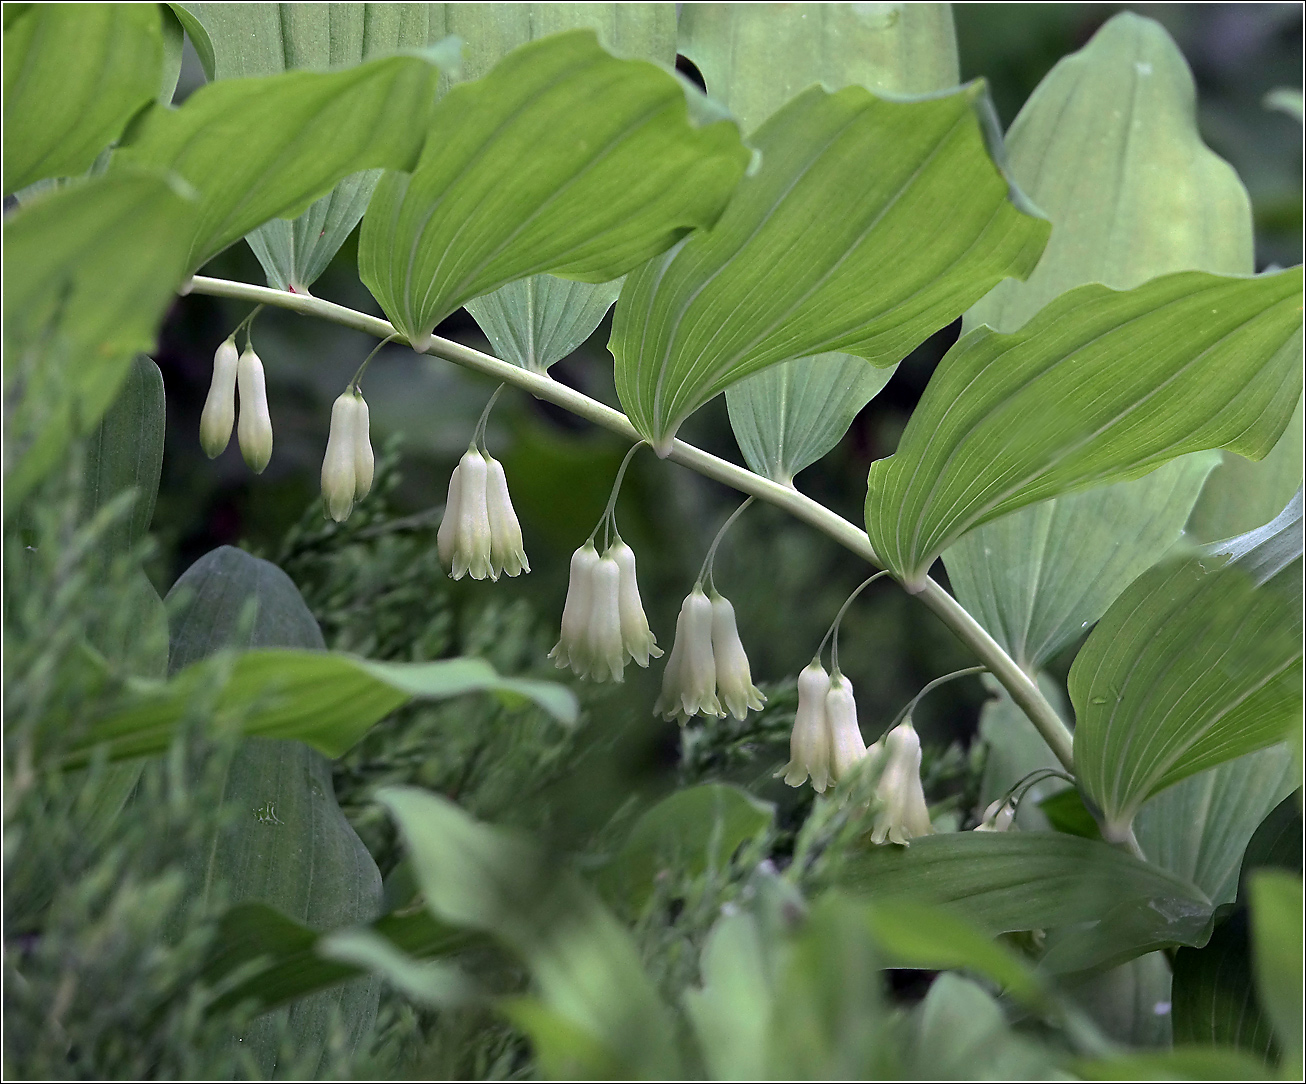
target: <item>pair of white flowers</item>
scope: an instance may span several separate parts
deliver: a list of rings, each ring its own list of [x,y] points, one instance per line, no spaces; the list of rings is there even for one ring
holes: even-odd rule
[[[473,443],[457,465],[450,479],[445,512],[437,536],[438,553],[441,561],[456,581],[468,575],[477,580],[489,578],[496,581],[505,572],[510,578],[531,570],[524,550],[520,525],[511,503],[503,466]]]
[[[209,458],[215,458],[227,448],[236,418],[238,389],[239,393],[238,439],[244,461],[256,473],[261,473],[270,461],[273,439],[263,366],[250,344],[238,356],[234,335],[221,344],[215,354],[212,381],[201,416],[200,431],[201,445]]]
[[[664,674],[662,689],[653,711],[667,720],[675,719],[683,724],[695,714],[722,717],[728,712],[743,721],[749,709],[758,710],[765,705],[765,697],[752,683],[750,666],[738,632],[733,605],[713,589],[710,598],[703,592],[701,584],[697,584],[683,603],[677,620],[675,640]]]
[[[852,683],[836,668],[832,677],[817,659],[802,671],[798,680],[799,701],[791,741],[791,759],[778,773],[789,786],[799,786],[809,778],[817,793],[848,778],[856,769],[880,773],[875,791],[876,807],[871,835],[874,843],[907,844],[910,839],[933,833],[920,778],[921,752],[920,740],[909,718],[868,748],[861,735]]]

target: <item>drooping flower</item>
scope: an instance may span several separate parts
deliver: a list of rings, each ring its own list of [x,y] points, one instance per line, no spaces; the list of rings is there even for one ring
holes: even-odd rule
[[[830,782],[830,736],[826,718],[827,696],[831,687],[830,677],[818,659],[814,659],[800,674],[798,680],[798,705],[791,737],[790,760],[775,776],[783,775],[786,784],[797,788],[810,777],[814,788],[818,793],[824,791]]]
[[[613,558],[605,554],[592,569],[591,576],[590,611],[587,630],[589,671],[581,675],[597,682],[609,681],[622,682],[626,657],[622,639],[620,619],[620,568]]]
[[[202,448],[210,459],[219,456],[228,445],[236,416],[236,386],[238,363],[238,353],[233,335],[223,342],[215,353],[212,381],[202,412],[200,426],[200,437]]]
[[[830,689],[826,696],[825,707],[830,744],[830,779],[836,783],[843,782],[867,755],[867,748],[862,737],[858,722],[854,691],[850,680],[836,669],[830,680]]]
[[[635,556],[632,549],[618,536],[608,548],[604,556],[615,561],[620,572],[619,601],[620,624],[623,648],[629,658],[641,667],[647,668],[650,658],[662,657],[663,652],[657,645],[643,608],[637,582]]]
[[[354,501],[359,502],[367,496],[372,487],[375,470],[375,460],[370,441],[370,411],[360,392],[355,388],[355,395],[357,402],[357,413],[354,430]]]
[[[571,556],[569,585],[562,617],[560,639],[550,653],[558,668],[571,667],[579,676],[588,673],[590,660],[589,639],[589,625],[593,592],[593,574],[600,560],[592,541],[588,541]]]
[[[871,834],[873,842],[880,844],[890,841],[904,845],[913,838],[933,833],[920,778],[921,750],[919,738],[909,718],[884,736],[881,753],[883,767],[876,789],[878,803]]]
[[[569,588],[563,614],[560,640],[550,653],[559,668],[570,667],[577,675],[598,681],[623,681],[625,664],[632,660],[646,668],[650,654],[661,655],[652,636],[640,602],[635,576],[634,554],[619,538],[611,544],[600,558],[590,540],[573,554]]]
[[[511,502],[504,469],[498,461],[486,455],[487,473],[487,508],[490,526],[492,574],[496,580],[501,571],[512,577],[531,570],[524,549],[521,528]]]
[[[734,608],[730,602],[713,590],[711,595],[712,617],[712,629],[711,642],[715,665],[716,692],[719,699],[736,719],[745,720],[749,708],[759,710],[765,705],[765,697],[752,683],[749,663],[738,633]]]
[[[357,483],[356,446],[360,399],[347,390],[336,399],[333,405],[327,446],[321,471],[321,489],[327,512],[334,521],[341,522],[348,518],[355,500]]]
[[[665,669],[661,694],[652,710],[667,720],[678,719],[682,724],[695,714],[720,716],[724,714],[716,694],[716,667],[712,644],[713,606],[699,584],[684,600],[678,617],[674,644]]]
[[[463,456],[451,476],[445,512],[437,537],[437,547],[442,563],[449,568],[451,577],[457,581],[469,573],[473,579],[498,578],[491,563],[491,534],[487,500],[487,463],[479,450],[472,446]]]
[[[264,370],[261,361],[248,344],[238,360],[237,381],[239,396],[239,418],[237,427],[238,439],[245,462],[256,473],[262,473],[270,460],[273,443],[273,435],[267,399]]]
[[[994,832],[1006,832],[1012,825],[1016,811],[1013,801],[1009,798],[999,798],[990,804],[985,810],[980,824],[973,831]]]

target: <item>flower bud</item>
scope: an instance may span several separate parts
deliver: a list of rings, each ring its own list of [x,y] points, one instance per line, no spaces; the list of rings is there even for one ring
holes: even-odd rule
[[[600,559],[592,543],[588,541],[573,553],[570,564],[570,580],[562,617],[560,639],[548,656],[554,659],[558,668],[570,667],[579,677],[589,673],[589,624],[593,591],[593,575]]]
[[[521,529],[511,502],[504,469],[498,461],[487,455],[487,502],[491,539],[491,560],[495,579],[501,571],[512,577],[531,570],[524,551]]]
[[[759,710],[765,705],[765,698],[752,683],[749,663],[738,633],[735,613],[732,604],[713,590],[711,598],[713,619],[711,640],[715,666],[716,693],[735,718],[741,720],[745,719],[749,708]]]
[[[1016,811],[1014,803],[1009,799],[999,798],[989,805],[984,812],[981,822],[973,831],[996,832],[1005,832],[1012,826]]]
[[[355,420],[353,446],[354,476],[354,502],[360,501],[368,495],[374,482],[375,462],[370,440],[370,411],[360,392],[355,390],[357,405],[357,416]]]
[[[617,562],[605,555],[594,566],[591,575],[591,594],[589,619],[587,624],[589,672],[586,676],[597,682],[609,680],[619,682],[623,680],[625,657],[620,624],[620,570]]]
[[[653,711],[668,720],[677,719],[683,723],[696,714],[719,716],[724,714],[716,695],[716,668],[712,644],[713,607],[700,585],[696,585],[690,595],[684,600],[677,622],[676,636],[664,675],[661,693]]]
[[[867,749],[859,728],[853,687],[848,679],[836,669],[831,679],[830,688],[826,698],[826,716],[830,739],[831,778],[836,783],[844,781],[867,755]]]
[[[215,352],[212,381],[202,412],[200,424],[200,437],[202,448],[211,460],[223,452],[227,446],[236,417],[236,385],[238,362],[238,354],[233,336],[224,341]]]
[[[664,653],[657,645],[643,608],[637,581],[634,551],[618,537],[609,547],[604,556],[615,561],[620,571],[619,606],[621,632],[624,649],[629,658],[641,667],[647,668],[650,657],[660,657]]]
[[[321,490],[327,512],[334,521],[342,522],[348,518],[354,503],[356,483],[355,448],[356,433],[359,417],[359,399],[347,390],[335,400],[332,409],[328,441],[321,471]]]
[[[240,408],[237,432],[242,454],[248,466],[256,473],[261,473],[266,468],[272,453],[273,436],[267,399],[264,370],[260,359],[248,345],[239,358],[237,369]]]
[[[789,763],[775,774],[784,776],[784,782],[793,787],[799,786],[810,776],[813,788],[819,793],[825,790],[830,780],[830,738],[826,715],[827,697],[831,687],[830,677],[818,660],[814,659],[800,674],[798,680],[798,705],[791,737],[791,755]]]
[[[933,833],[920,778],[921,752],[919,737],[908,719],[884,736],[882,757],[884,766],[876,789],[878,804],[872,830],[872,841],[879,844],[889,841],[906,846],[912,838]]]
[[[487,483],[488,467],[485,459],[477,448],[469,448],[459,463],[460,487],[452,562],[451,578],[457,580],[468,574],[474,579],[497,578],[491,559],[491,534],[487,500]],[[446,519],[450,514],[450,508],[446,507]]]

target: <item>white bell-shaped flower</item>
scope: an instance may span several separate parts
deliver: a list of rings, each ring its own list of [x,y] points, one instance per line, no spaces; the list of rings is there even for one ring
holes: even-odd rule
[[[866,756],[868,752],[859,727],[854,692],[851,682],[836,668],[830,680],[830,688],[826,698],[826,717],[830,739],[830,752],[831,780],[836,783],[844,781]]]
[[[696,714],[719,716],[724,715],[716,694],[716,668],[712,642],[713,606],[698,584],[684,601],[678,618],[675,638],[664,674],[662,689],[653,711],[668,720],[677,719],[683,723]]]
[[[531,570],[524,549],[521,528],[511,502],[504,469],[498,461],[486,455],[487,473],[487,509],[489,518],[491,541],[491,561],[495,580],[501,572],[513,577]]]
[[[359,419],[359,399],[349,390],[335,399],[332,409],[329,435],[321,472],[321,490],[327,513],[338,523],[347,519],[352,509],[356,494],[356,436]]]
[[[608,547],[603,559],[611,558],[616,564],[620,572],[619,601],[620,624],[623,647],[627,657],[641,667],[647,668],[650,658],[662,657],[663,652],[657,645],[643,608],[637,582],[635,556],[630,547],[619,537]]]
[[[355,390],[357,406],[357,416],[355,420],[353,445],[355,502],[363,500],[371,490],[375,471],[375,459],[370,440],[370,411],[360,392]]]
[[[626,657],[621,633],[620,612],[620,568],[615,560],[605,554],[591,571],[590,610],[587,630],[589,667],[587,673],[581,674],[597,682],[609,681],[622,682]]]
[[[979,824],[973,831],[994,832],[1004,832],[1011,828],[1016,812],[1015,806],[1011,799],[998,798],[987,807]]]
[[[487,499],[488,464],[480,451],[472,446],[463,456],[451,477],[444,517],[437,535],[437,548],[443,564],[450,568],[450,576],[457,581],[469,573],[473,579],[497,578],[491,559],[491,533]]]
[[[220,455],[228,445],[236,416],[236,382],[239,356],[233,336],[224,341],[218,348],[214,357],[214,368],[211,384],[202,412],[200,424],[200,437],[202,448],[210,459]]]
[[[777,772],[776,776],[783,775],[786,784],[797,788],[810,777],[814,788],[818,793],[824,791],[830,782],[830,738],[826,715],[827,697],[831,684],[830,677],[818,659],[814,659],[800,674],[797,682],[798,704],[791,736],[789,763]]]
[[[887,841],[905,845],[913,838],[933,833],[920,779],[921,751],[919,738],[909,718],[884,736],[881,754],[883,767],[876,789],[878,803],[871,834],[873,842],[881,844]]]
[[[590,640],[589,631],[594,573],[601,560],[591,540],[587,542],[573,553],[570,564],[570,580],[562,617],[560,639],[549,654],[559,669],[569,667],[580,676],[587,674],[590,668]]]
[[[735,613],[732,604],[714,590],[711,595],[712,617],[712,650],[715,664],[716,690],[719,699],[736,719],[745,720],[749,709],[759,710],[765,705],[765,697],[752,683],[749,663],[738,633]]]
[[[264,370],[261,361],[249,345],[238,359],[237,380],[239,395],[239,418],[237,428],[238,438],[242,454],[248,466],[256,473],[262,473],[270,460],[273,443],[273,435],[267,398]]]

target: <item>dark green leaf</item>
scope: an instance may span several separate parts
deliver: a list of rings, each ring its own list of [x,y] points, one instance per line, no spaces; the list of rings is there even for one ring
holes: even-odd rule
[[[763,155],[757,174],[744,180],[719,223],[628,276],[615,312],[611,345],[621,400],[637,430],[664,456],[683,418],[732,383],[775,362],[831,351],[852,353],[884,368],[895,364],[929,334],[951,321],[998,279],[1030,271],[1046,239],[1048,224],[1017,209],[1008,183],[989,156],[979,112],[984,102],[982,84],[973,84],[955,93],[907,101],[886,101],[857,86],[830,94],[816,86],[804,92],[762,126],[752,141]]]
[[[1142,955],[1116,967],[1083,977],[1067,991],[1071,1003],[1086,1013],[1103,1035],[1112,1041],[1136,1047],[1170,1047],[1172,1040],[1172,975],[1169,960],[1162,951]]]
[[[1239,896],[1246,898],[1245,883],[1252,870],[1265,867],[1279,867],[1302,874],[1302,852],[1303,830],[1300,795],[1290,795],[1278,804],[1258,827],[1246,849],[1241,870]]]
[[[1126,964],[1147,954],[1181,945],[1201,947],[1208,941],[1213,925],[1213,909],[1210,903],[1187,896],[1169,896],[1146,899],[1126,899],[1108,908],[1097,918],[1049,932],[1046,943],[1047,947],[1040,964],[1042,970],[1055,975],[1077,975],[1083,977]],[[1200,897],[1200,891],[1190,887],[1190,892]]]
[[[1236,565],[1208,572],[1199,558],[1145,572],[1111,607],[1080,652],[1070,673],[1069,689],[1076,711],[1074,754],[1079,785],[1104,816],[1103,830],[1108,839],[1124,839],[1141,804],[1163,789],[1205,769],[1282,740],[1301,717],[1301,677],[1300,592],[1276,590],[1274,583],[1258,588]]]
[[[1086,807],[1078,791],[1073,788],[1067,788],[1043,800],[1039,805],[1049,823],[1056,831],[1086,838],[1100,840],[1101,834],[1099,827],[1091,812]]]
[[[435,110],[425,151],[412,173],[387,173],[377,189],[360,235],[360,274],[393,323],[414,345],[421,346],[443,318],[465,303],[513,280],[546,271],[589,282],[610,281],[669,246],[692,229],[714,223],[750,158],[733,124],[718,121],[701,128],[691,123],[685,89],[669,74],[645,62],[618,60],[602,50],[593,32],[577,30],[514,49],[484,78],[452,88]]]
[[[1286,426],[1301,388],[1301,268],[1255,277],[1222,277],[1196,272],[1168,275],[1126,292],[1089,284],[1059,296],[1015,334],[1000,334],[983,326],[963,337],[937,368],[893,456],[871,465],[866,511],[870,540],[883,562],[910,585],[921,582],[934,558],[968,530],[1042,499],[1140,476],[1185,453],[1221,446],[1254,458],[1268,453]]]
[[[6,195],[44,178],[71,176],[86,172],[103,149],[120,136],[130,117],[159,93],[164,48],[156,4],[30,4],[4,26],[3,188]]]
[[[1097,1061],[1078,1062],[1071,1067],[1086,1080],[1266,1080],[1269,1074],[1267,1067],[1259,1060],[1239,1050],[1220,1046],[1176,1046],[1172,1051],[1131,1053]]]

